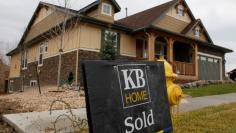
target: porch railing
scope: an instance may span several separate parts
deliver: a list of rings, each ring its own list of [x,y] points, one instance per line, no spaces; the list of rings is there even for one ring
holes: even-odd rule
[[[178,74],[179,75],[196,76],[195,75],[195,64],[193,63],[188,63],[184,62],[174,61],[173,64],[173,68],[174,72]]]

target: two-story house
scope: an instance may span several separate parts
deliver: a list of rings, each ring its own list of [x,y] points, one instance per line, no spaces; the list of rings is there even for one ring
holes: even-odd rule
[[[187,4],[184,0],[173,0],[158,6],[137,13],[118,20],[113,19],[116,13],[120,12],[121,8],[115,0],[98,0],[79,10],[68,10],[62,7],[56,6],[48,3],[40,2],[17,48],[6,54],[11,57],[10,78],[11,87],[18,89],[21,85],[28,86],[34,86],[36,83],[35,61],[37,63],[40,75],[40,81],[42,85],[57,85],[57,80],[59,56],[59,52],[62,52],[61,69],[61,81],[66,80],[70,72],[74,75],[74,79],[76,83],[81,83],[81,72],[80,61],[87,59],[99,59],[99,53],[105,44],[107,34],[111,33],[116,36],[116,42],[115,46],[119,59],[130,60],[146,60],[153,61],[159,58],[160,54],[164,54],[165,57],[173,66],[174,71],[178,74],[178,81],[211,80],[223,80],[225,71],[225,54],[233,51],[217,45],[215,45],[200,19],[196,19]],[[61,38],[56,29],[62,27],[64,20],[66,14],[70,16],[66,21],[67,27],[63,37],[64,44],[62,49],[59,48]],[[53,32],[57,32],[54,36],[50,36]]]

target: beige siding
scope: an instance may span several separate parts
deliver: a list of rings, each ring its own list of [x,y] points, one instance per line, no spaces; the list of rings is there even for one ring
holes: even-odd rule
[[[38,53],[39,51],[38,47],[40,47],[38,45],[35,45],[31,46],[31,47],[27,49],[27,59],[29,63],[32,62],[37,61],[38,57]]]
[[[100,50],[101,46],[101,29],[97,27],[85,24],[86,25],[82,25],[80,31],[81,29],[80,34],[80,39],[81,37],[80,44],[80,48],[85,48],[97,50]]]
[[[36,37],[41,34],[45,32],[59,24],[64,20],[64,14],[58,11],[56,11],[50,14],[50,15],[46,17],[42,20],[36,24],[31,27],[30,30],[27,35],[24,43],[28,42]]]
[[[49,8],[44,7],[42,8],[41,9],[37,15],[37,18],[35,20],[33,25],[37,24],[39,22],[48,16],[53,12],[53,10]]]
[[[114,14],[115,10],[113,9],[116,7],[112,6],[112,16],[109,16],[102,14],[102,4],[101,4],[97,7],[99,8],[89,13],[88,12],[88,16],[93,17],[100,20],[112,23],[114,22]],[[112,3],[108,0],[104,0],[101,2],[107,3],[112,5]]]
[[[173,17],[167,15],[165,16],[158,21],[155,25],[155,26],[165,29],[176,32],[180,33],[189,23],[185,22],[181,20],[179,20]]]
[[[207,43],[208,40],[205,34],[204,33],[203,31],[200,35],[200,37],[196,37],[194,34],[194,30],[193,30],[191,31],[190,31],[187,35],[193,38],[199,39],[203,41],[206,41]]]
[[[129,35],[125,34],[122,33],[120,37],[120,51],[121,55],[136,57],[136,39],[133,37]]]
[[[184,16],[180,16],[178,15],[175,7],[172,8],[168,11],[166,15],[167,15],[176,19],[183,21],[187,23],[190,23],[191,22],[191,18],[190,17],[188,13],[187,15],[186,11]]]
[[[83,25],[73,27],[73,28],[68,30],[64,35],[63,51],[65,52],[73,50],[80,48],[88,49],[93,50],[100,50],[101,44],[101,29],[97,27],[91,25],[85,24],[81,24]],[[60,40],[61,36],[58,36],[48,39],[48,51],[46,54],[45,52],[43,58],[48,58],[53,56],[58,55],[59,48],[60,44]],[[36,59],[34,58],[38,59],[39,51],[39,46],[42,42],[39,43],[34,45],[29,48],[28,49],[28,61],[30,62],[32,62]]]
[[[21,76],[20,75],[20,71],[21,67],[20,69],[21,64],[20,66],[21,61],[19,60],[21,60],[20,55],[20,53],[16,53],[18,54],[13,54],[15,55],[11,56],[10,67],[10,76],[8,77],[13,78]]]
[[[206,38],[205,31],[204,32],[203,27],[199,26],[195,27],[201,31],[200,36],[201,37],[196,37],[194,34],[195,30],[194,32],[195,28],[194,28],[188,33],[186,34],[189,36],[193,38],[199,39],[203,41],[208,41],[207,36]]]

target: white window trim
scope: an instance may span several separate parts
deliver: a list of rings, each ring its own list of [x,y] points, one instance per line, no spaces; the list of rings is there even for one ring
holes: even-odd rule
[[[107,3],[102,3],[102,14],[110,16],[112,16],[112,5],[111,5]],[[108,13],[104,12],[104,6],[109,6],[110,8],[110,13]]]
[[[23,66],[24,67],[21,66],[22,70],[26,70],[28,65],[27,55],[27,51],[25,50],[23,54],[23,59],[21,59],[25,61],[24,62],[24,64],[22,64]],[[25,62],[27,59],[27,63],[25,63]],[[20,62],[22,63],[22,61]]]
[[[30,80],[30,87],[34,87],[37,86],[37,80]],[[32,86],[32,83],[35,83],[35,86]]]
[[[183,9],[178,8],[177,10],[177,14],[182,17],[185,15],[183,14],[185,14]]]
[[[48,41],[46,41],[42,43],[44,46],[43,50],[44,48],[43,52],[45,53],[48,53]],[[45,51],[46,45],[47,47],[47,51]]]
[[[200,28],[195,28],[194,31],[194,36],[199,37],[200,37]]]
[[[38,61],[38,65],[39,67],[43,66],[43,60],[44,48],[44,44],[42,44],[39,46],[39,50]],[[42,64],[39,64],[40,60],[40,54],[43,54],[42,55]],[[41,48],[43,49],[42,52],[43,53],[40,52]]]
[[[179,16],[183,17],[185,14],[185,13],[184,9],[185,11],[184,6],[182,9],[182,5],[178,5],[176,9],[177,9],[177,12],[178,16]],[[181,11],[181,12],[180,13],[180,11]]]

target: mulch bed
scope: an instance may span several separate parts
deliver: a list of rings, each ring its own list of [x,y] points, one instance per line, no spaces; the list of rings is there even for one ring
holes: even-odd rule
[[[31,90],[19,93],[19,92],[11,94],[0,94],[0,133],[16,133],[13,128],[9,126],[9,125],[2,121],[2,115],[5,114],[11,114],[20,113],[31,112],[36,111],[37,112],[49,110],[50,108],[51,103],[55,100],[62,100],[68,103],[71,107],[72,108],[78,108],[85,107],[85,99],[83,94],[85,93],[76,91],[68,90],[62,90],[62,93],[54,92],[57,88],[53,88],[49,87],[51,88],[44,88],[41,95],[39,95],[37,89],[31,89]],[[67,108],[65,105],[61,103],[57,103],[53,108],[54,109],[63,109]]]

